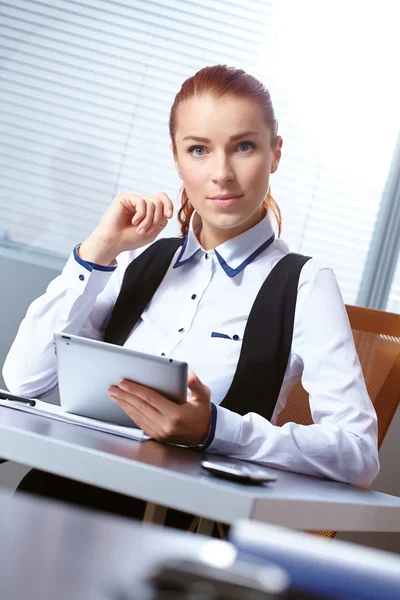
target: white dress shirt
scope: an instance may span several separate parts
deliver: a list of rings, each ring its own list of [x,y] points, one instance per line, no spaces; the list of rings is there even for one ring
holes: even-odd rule
[[[202,248],[195,234],[201,221],[195,213],[184,247],[178,249],[159,288],[125,343],[126,348],[183,360],[211,390],[211,399],[217,408],[216,430],[208,451],[311,475],[327,477],[361,486],[369,486],[379,471],[376,414],[367,392],[339,287],[331,269],[312,259],[305,264],[300,274],[291,351],[283,383],[271,422],[253,412],[242,416],[219,405],[230,387],[239,357],[246,321],[260,287],[276,263],[290,251],[280,238],[262,250],[274,231],[268,215],[253,228],[208,252]],[[119,255],[117,269],[101,267],[80,260],[76,252],[69,259],[61,274],[50,283],[45,294],[30,305],[3,367],[4,380],[12,393],[41,398],[57,388],[56,360],[53,344],[53,331],[60,331],[95,339],[103,339],[105,328],[120,290],[125,269],[134,256],[129,252]],[[304,387],[310,395],[310,406],[314,424],[309,427],[289,422],[280,428],[274,424],[285,404],[288,393],[300,376]]]

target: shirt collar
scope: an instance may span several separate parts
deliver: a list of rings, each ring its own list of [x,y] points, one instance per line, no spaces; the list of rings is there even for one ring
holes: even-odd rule
[[[271,221],[267,212],[265,217],[252,228],[230,240],[221,244],[214,249],[215,254],[221,266],[229,277],[233,277],[239,273],[270,245],[274,241],[275,237]],[[190,221],[189,230],[177,259],[172,268],[178,268],[192,260],[200,252],[205,254],[206,252],[199,242],[196,236],[201,229],[201,218],[195,210]]]

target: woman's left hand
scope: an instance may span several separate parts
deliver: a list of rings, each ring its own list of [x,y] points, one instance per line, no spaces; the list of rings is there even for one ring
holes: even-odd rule
[[[211,419],[211,412],[210,389],[201,382],[194,373],[190,372],[188,378],[188,386],[191,392],[190,396],[184,404],[179,405],[167,399],[152,389],[124,379],[118,386],[111,386],[108,391],[110,399],[118,403],[132,420],[147,434],[157,441],[188,445],[200,445],[206,441],[209,431]]]

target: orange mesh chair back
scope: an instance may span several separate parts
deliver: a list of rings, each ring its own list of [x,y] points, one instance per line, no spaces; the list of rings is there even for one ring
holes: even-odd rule
[[[400,402],[400,315],[385,312],[373,309],[353,306],[346,306],[358,354],[369,394],[374,405],[378,419],[378,447],[380,448],[391,422]],[[277,418],[277,425],[281,426],[288,422],[293,422],[305,425],[313,424],[312,418],[309,406],[309,397],[299,380],[293,387],[288,396],[286,406]],[[335,537],[335,532],[319,532],[308,532],[323,537]]]

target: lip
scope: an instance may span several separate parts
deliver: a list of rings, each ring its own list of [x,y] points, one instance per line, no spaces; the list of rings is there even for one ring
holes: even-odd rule
[[[214,205],[221,207],[228,207],[233,205],[243,196],[241,195],[219,195],[219,196],[207,198],[214,203]]]
[[[222,194],[212,197],[208,198],[211,200],[227,200],[234,199],[238,198],[242,196],[242,194]]]

